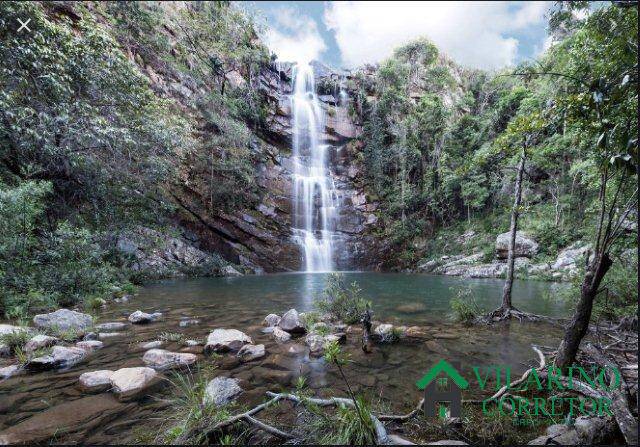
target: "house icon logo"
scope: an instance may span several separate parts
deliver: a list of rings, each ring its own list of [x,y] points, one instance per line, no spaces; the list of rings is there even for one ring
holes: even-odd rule
[[[468,388],[469,384],[467,380],[455,369],[460,367],[457,362],[450,363],[444,360],[439,360],[416,384],[419,389],[425,392],[423,409],[425,416],[437,416],[441,418],[447,418],[446,407],[442,404],[449,403],[449,417],[460,417],[462,404],[461,390]]]

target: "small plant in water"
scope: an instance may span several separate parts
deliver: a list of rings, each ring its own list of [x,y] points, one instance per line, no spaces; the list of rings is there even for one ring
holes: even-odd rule
[[[451,299],[450,304],[452,311],[452,318],[456,321],[465,324],[470,324],[481,314],[481,310],[475,299],[472,289],[467,287],[468,288],[460,288],[456,290],[454,289],[457,295]]]
[[[160,334],[158,338],[163,341],[168,342],[184,343],[186,340],[184,335],[180,333],[166,332],[164,332]]]
[[[315,300],[316,307],[322,312],[328,313],[333,317],[348,324],[357,323],[361,319],[363,314],[371,307],[371,303],[361,296],[361,290],[356,282],[348,286],[344,283],[344,276],[341,274],[331,274],[328,278],[328,283],[323,293],[323,296]]]

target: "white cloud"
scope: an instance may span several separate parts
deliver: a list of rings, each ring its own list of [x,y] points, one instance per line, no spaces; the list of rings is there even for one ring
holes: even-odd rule
[[[490,69],[513,64],[518,50],[518,40],[509,34],[516,32],[526,32],[529,27],[541,25],[544,21],[544,14],[549,6],[549,2],[405,2],[333,2],[325,4],[325,25],[334,32],[344,62],[348,67],[377,62],[391,55],[394,49],[412,39],[422,36],[429,38],[445,53],[458,62],[466,66]]]
[[[282,7],[274,14],[275,20],[273,24],[267,29],[264,37],[267,45],[277,56],[280,61],[290,61],[307,62],[313,59],[318,59],[321,53],[326,49],[326,45],[318,30],[317,22],[308,16],[300,14],[297,10],[289,7]]]

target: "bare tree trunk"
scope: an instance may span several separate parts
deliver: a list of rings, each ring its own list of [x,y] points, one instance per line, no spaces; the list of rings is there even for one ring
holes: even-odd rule
[[[513,309],[511,297],[514,274],[515,252],[515,245],[520,206],[521,202],[522,182],[524,168],[526,157],[526,147],[524,143],[517,171],[514,194],[514,202],[511,217],[509,245],[508,246],[507,273],[507,277],[503,289],[501,310]]]
[[[563,371],[573,364],[581,342],[587,331],[591,316],[594,301],[599,289],[602,280],[611,266],[612,262],[607,252],[603,254],[596,254],[586,273],[581,286],[580,300],[570,324],[567,328],[563,339],[560,344],[554,364]]]

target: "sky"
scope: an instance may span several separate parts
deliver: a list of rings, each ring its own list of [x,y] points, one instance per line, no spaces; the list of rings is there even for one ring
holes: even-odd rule
[[[353,68],[366,63],[377,63],[390,56],[395,48],[415,38],[425,36],[437,45],[441,51],[463,66],[491,70],[513,65],[536,57],[548,47],[546,14],[553,3],[543,1],[507,2],[380,2],[265,1],[244,3],[243,7],[256,15],[263,26],[263,39],[281,61],[300,61],[319,60],[335,68]]]

